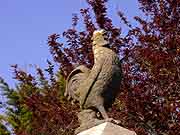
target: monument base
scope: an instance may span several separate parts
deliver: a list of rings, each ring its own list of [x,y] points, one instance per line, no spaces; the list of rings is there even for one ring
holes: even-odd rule
[[[103,123],[99,125],[86,130],[81,132],[78,134],[76,135],[135,135],[137,134],[133,131],[131,131],[127,129],[122,127],[109,122],[104,122],[106,123]]]

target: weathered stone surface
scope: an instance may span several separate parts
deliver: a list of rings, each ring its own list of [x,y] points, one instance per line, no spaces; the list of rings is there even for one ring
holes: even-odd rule
[[[104,122],[106,123],[103,123],[99,125],[84,131],[76,135],[135,135],[137,134],[133,131],[131,131],[127,129],[117,125],[109,122]]]

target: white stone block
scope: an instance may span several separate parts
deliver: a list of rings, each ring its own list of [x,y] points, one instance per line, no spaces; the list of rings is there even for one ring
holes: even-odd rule
[[[79,135],[135,135],[137,134],[133,131],[131,131],[127,129],[122,127],[109,122],[104,122],[106,123],[103,123],[99,125],[86,130],[81,132],[82,133],[76,134]]]

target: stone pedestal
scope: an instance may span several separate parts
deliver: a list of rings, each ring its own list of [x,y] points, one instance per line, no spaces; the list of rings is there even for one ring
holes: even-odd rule
[[[99,125],[84,131],[76,135],[136,135],[136,133],[120,126],[114,124],[109,122],[104,122],[106,123],[103,123]]]

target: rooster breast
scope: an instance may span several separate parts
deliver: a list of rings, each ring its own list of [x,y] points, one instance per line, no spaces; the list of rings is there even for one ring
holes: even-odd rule
[[[86,99],[84,102],[83,108],[90,108],[92,107],[97,108],[97,106],[103,105],[106,109],[110,107],[114,101],[117,95],[122,77],[122,74],[120,62],[118,55],[110,49],[103,47],[99,47],[98,49],[94,51],[94,55],[95,63],[91,71],[90,76],[95,72],[99,72],[98,75],[95,80],[90,89]],[[97,68],[99,64],[102,64],[100,70],[98,69],[100,71],[96,71],[96,66]]]

